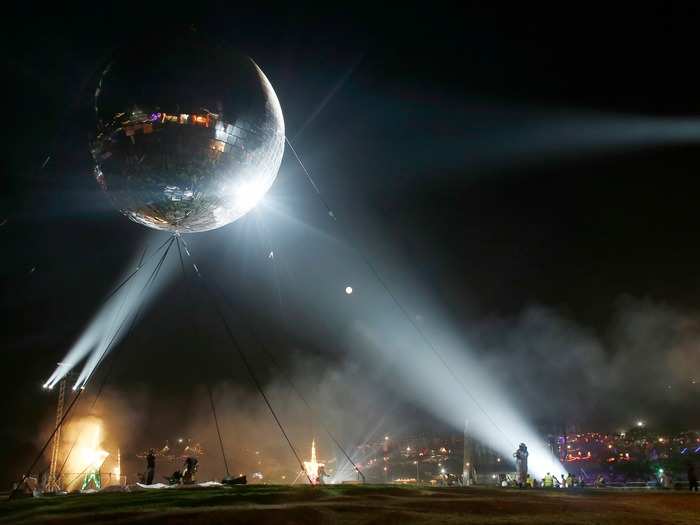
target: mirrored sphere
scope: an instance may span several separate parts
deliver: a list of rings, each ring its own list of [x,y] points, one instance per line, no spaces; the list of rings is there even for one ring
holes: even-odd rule
[[[151,228],[176,232],[200,232],[220,227],[237,220],[253,208],[273,184],[280,166],[284,149],[284,123],[280,104],[270,82],[253,61],[226,48],[204,44],[191,34],[181,39],[152,42],[140,42],[119,52],[101,73],[94,95],[97,131],[91,146],[97,180],[119,210],[134,221]]]

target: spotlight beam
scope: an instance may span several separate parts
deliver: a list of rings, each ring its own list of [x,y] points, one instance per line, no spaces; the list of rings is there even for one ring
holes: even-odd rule
[[[131,318],[131,322],[126,332],[126,335],[132,331],[142,312],[145,302],[143,298],[145,294],[157,277],[176,237],[174,235],[169,238],[169,243],[166,248],[158,263],[146,282],[139,295],[139,305],[135,313]],[[128,316],[126,316],[104,349],[98,360],[94,360],[94,365],[90,368],[84,368],[81,374],[73,388],[76,388],[83,378],[81,388],[85,386],[92,376],[95,371],[103,361],[111,349],[118,335],[128,320]],[[104,381],[100,388],[100,392],[104,385]]]
[[[76,365],[91,352],[99,351],[98,346],[107,337],[110,331],[105,329],[106,317],[111,313],[104,308],[111,308],[110,301],[128,283],[137,276],[139,272],[145,265],[149,261],[164,248],[171,239],[169,238],[147,257],[142,256],[135,270],[129,273],[105,298],[102,309],[90,323],[78,340],[69,351],[55,370],[44,384],[44,388],[52,388]],[[118,317],[118,312],[113,316]]]
[[[510,403],[502,403],[502,406],[492,405],[497,408],[503,425],[496,422],[496,418],[491,415],[449,363],[443,354],[416,322],[392,290],[390,286],[362,248],[354,240],[348,227],[338,219],[295,150],[287,138],[287,144],[299,163],[308,180],[331,219],[338,223],[345,237],[378,283],[389,297],[403,317],[409,322],[424,344],[438,360],[473,405],[484,417],[486,423],[497,431],[502,437],[504,443],[508,443],[512,450],[517,449],[516,443],[511,436],[517,435],[529,442],[530,446],[537,449],[538,455],[542,456],[538,462],[536,475],[544,474],[543,469],[561,473],[565,470],[558,460],[551,453],[547,453],[535,437],[535,433],[529,430],[520,417],[510,418],[506,415],[513,410]],[[511,432],[505,432],[502,426],[507,426]],[[507,447],[499,447],[503,453]],[[445,389],[445,385],[440,385],[441,389]],[[489,434],[484,431],[482,435]]]

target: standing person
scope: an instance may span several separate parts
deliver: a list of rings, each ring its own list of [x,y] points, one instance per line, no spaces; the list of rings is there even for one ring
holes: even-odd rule
[[[698,479],[696,474],[694,465],[691,461],[688,464],[688,478],[689,490],[698,492],[699,488],[698,483]]]
[[[554,480],[555,478],[548,472],[547,472],[542,482],[543,489],[544,488],[553,488],[554,484]]]
[[[154,449],[149,449],[149,453],[146,457],[147,463],[147,467],[146,484],[149,485],[153,484],[153,482],[155,471],[155,456]]]
[[[516,479],[517,484],[521,489],[525,483],[528,474],[528,470],[527,459],[529,454],[526,445],[523,443],[521,443],[516,451],[513,455],[516,459],[516,472],[517,470]]]
[[[182,484],[191,484],[195,482],[195,474],[197,470],[198,464],[198,460],[193,457],[187,457],[185,461],[185,467],[182,474]]]

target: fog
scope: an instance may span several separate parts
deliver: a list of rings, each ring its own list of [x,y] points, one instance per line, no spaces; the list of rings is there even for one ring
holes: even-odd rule
[[[286,365],[281,370],[259,353],[252,357],[256,371],[266,378],[264,389],[302,460],[309,459],[312,438],[316,440],[318,455],[335,474],[332,481],[354,479],[354,471],[326,433],[329,429],[358,465],[366,461],[359,447],[370,442],[380,442],[385,433],[398,440],[425,432],[459,435],[467,418],[474,436],[507,459],[521,440],[529,444],[532,470],[537,476],[557,468],[543,443],[546,432],[604,423],[596,429],[616,431],[630,428],[638,418],[653,426],[667,423],[661,417],[687,404],[700,364],[697,349],[700,327],[692,315],[645,299],[620,297],[609,332],[600,337],[550,308],[533,305],[512,318],[474,320],[462,329],[469,335],[458,339],[456,328],[448,335],[447,325],[423,314],[420,320],[448,362],[463,379],[475,403],[428,350],[423,347],[398,316],[387,315],[349,321],[337,342],[344,352],[330,356],[297,346],[278,356]],[[172,448],[178,437],[189,438],[203,445],[206,454],[200,458],[200,479],[219,478],[225,474],[220,447],[205,387],[197,381],[189,387],[183,386],[174,403],[167,396],[146,387],[124,391],[111,386],[90,414],[103,418],[105,425],[105,448],[112,458],[118,446],[122,452],[122,472],[132,480],[144,469],[143,460],[135,456],[151,447],[160,448],[168,440]],[[246,474],[252,482],[258,472],[266,482],[293,482],[300,469],[270,414],[250,382],[240,378],[234,382],[218,379],[212,386],[226,456],[232,475]],[[158,477],[180,468],[181,458],[171,462],[158,460]],[[313,407],[309,411],[293,389],[300,391]],[[83,411],[91,399],[89,390]]]
[[[483,349],[483,359],[491,377],[519,393],[534,418],[552,422],[561,421],[561,426],[602,425],[606,430],[619,431],[631,427],[638,419],[657,426],[672,424],[677,427],[698,425],[699,420],[689,421],[677,416],[679,412],[692,413],[692,401],[700,370],[700,328],[696,312],[683,312],[663,303],[656,303],[649,299],[621,296],[616,303],[614,315],[606,332],[599,336],[552,309],[541,305],[531,306],[513,318],[488,320],[470,325],[470,337],[476,346]]]
[[[700,333],[694,314],[642,298],[621,296],[607,328],[596,332],[546,304],[530,304],[511,316],[474,315],[465,319],[454,315],[431,283],[420,277],[421,260],[407,258],[355,190],[346,192],[347,178],[330,171],[331,188],[321,187],[340,221],[331,220],[288,157],[277,182],[260,207],[231,227],[187,238],[198,268],[226,294],[237,299],[236,330],[244,332],[255,326],[272,345],[282,365],[278,370],[256,351],[250,336],[244,344],[264,380],[265,388],[302,459],[307,459],[312,439],[317,439],[319,455],[350,477],[354,475],[321,426],[323,421],[357,463],[364,462],[357,448],[387,433],[408,435],[425,429],[461,433],[467,420],[474,437],[508,459],[521,441],[530,447],[530,467],[537,477],[562,468],[545,447],[544,434],[601,422],[612,430],[626,429],[638,419],[665,425],[676,410],[686,413],[700,370],[697,346]],[[424,160],[464,163],[464,155],[487,166],[498,157],[518,161],[608,147],[639,146],[693,140],[698,131],[696,122],[591,115],[574,118],[500,110],[470,113],[481,139],[462,149],[442,139],[439,146],[461,154],[441,156],[433,147]],[[131,428],[123,437],[125,473],[140,471],[136,453],[181,435],[201,441],[207,452],[201,471],[206,476],[223,475],[218,440],[200,375],[178,383],[177,392],[157,391],[147,385],[135,394],[112,388],[121,405],[104,405],[105,430]],[[225,451],[232,474],[261,472],[277,481],[287,481],[299,468],[269,413],[239,367],[235,381],[215,374],[210,378],[219,412]],[[121,311],[114,300],[89,325],[64,361],[74,366],[90,354],[79,381],[86,381],[119,323],[133,314],[140,301]],[[185,303],[182,292],[163,287],[180,296],[152,293],[145,306]],[[133,395],[142,397],[133,411],[142,413],[140,425],[122,421],[121,407],[130,406]],[[333,150],[309,151],[307,165],[324,166]],[[291,391],[289,379],[313,405],[313,415]],[[202,328],[209,333],[218,322],[210,312]],[[169,271],[159,282],[173,281],[174,256],[171,252]],[[183,329],[191,319],[171,320],[169,328]],[[421,168],[421,146],[413,150],[414,167]],[[369,260],[380,272],[387,291],[365,262]],[[53,385],[68,368],[62,367],[52,377]],[[530,142],[514,140],[520,128]],[[344,294],[345,286],[353,286],[353,295]],[[399,308],[387,290],[398,297]]]

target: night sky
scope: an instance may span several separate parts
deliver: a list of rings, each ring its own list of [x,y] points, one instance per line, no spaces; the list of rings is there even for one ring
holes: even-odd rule
[[[700,134],[677,134],[681,122],[700,122],[700,77],[697,72],[699,9],[676,7],[618,10],[568,5],[559,10],[472,5],[456,11],[431,6],[341,10],[292,6],[265,9],[193,8],[188,19],[123,3],[110,10],[93,3],[55,13],[21,10],[9,15],[3,37],[5,161],[0,198],[2,406],[5,414],[0,432],[0,463],[11,467],[0,476],[5,484],[21,472],[41,444],[53,419],[54,399],[39,388],[144,245],[165,240],[114,211],[91,177],[87,143],[91,130],[83,118],[99,67],[118,46],[151,31],[172,39],[188,25],[251,56],[267,74],[281,102],[288,135],[346,229],[332,223],[288,151],[269,197],[290,214],[285,221],[270,219],[262,236],[253,215],[221,230],[189,236],[203,270],[227,290],[241,310],[237,326],[250,325],[266,336],[283,364],[283,371],[257,364],[265,383],[289,372],[304,377],[299,362],[314,361],[311,385],[352,356],[348,325],[362,321],[381,293],[353,249],[367,253],[411,312],[430,323],[431,315],[455,327],[485,360],[538,370],[527,379],[560,391],[567,385],[596,401],[577,417],[560,404],[548,412],[530,414],[534,420],[617,429],[641,414],[660,426],[687,428],[699,425],[696,403],[700,366],[698,209]],[[123,395],[148,424],[134,429],[134,444],[156,428],[159,438],[177,431],[178,418],[194,418],[192,397],[204,381],[237,383],[243,391],[254,392],[239,365],[231,365],[232,355],[208,299],[194,292],[192,303],[177,273],[114,356],[114,395]],[[584,340],[600,350],[600,365],[566,368],[568,343]],[[431,417],[409,399],[390,404],[383,395],[380,408]],[[590,377],[617,366],[620,389],[599,386]],[[537,352],[539,334],[560,331],[559,347]],[[277,277],[262,268],[270,247],[281,260]],[[512,348],[518,336],[526,333],[532,356]],[[636,141],[635,128],[648,125],[653,129],[648,138]],[[375,366],[378,361],[351,358],[355,367]],[[599,388],[616,399],[609,410]],[[348,283],[356,289],[351,300],[342,292]],[[173,406],[184,407],[182,414],[165,414]],[[538,366],[537,358],[562,364]],[[513,378],[506,373],[498,378],[511,385]]]

